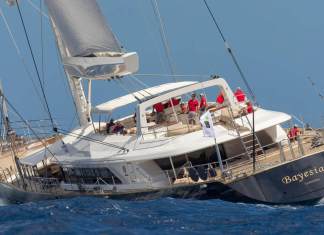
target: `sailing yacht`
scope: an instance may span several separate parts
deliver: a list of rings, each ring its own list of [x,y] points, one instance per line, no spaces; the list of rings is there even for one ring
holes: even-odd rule
[[[315,130],[304,130],[302,134],[289,139],[284,126],[293,118],[285,113],[263,109],[254,104],[252,113],[248,110],[246,97],[243,102],[232,91],[225,79],[218,76],[211,76],[207,81],[186,81],[167,83],[139,90],[92,107],[92,83],[101,80],[121,80],[126,76],[136,73],[139,68],[139,57],[136,52],[128,52],[122,49],[101,13],[95,0],[45,0],[54,34],[80,121],[80,127],[70,132],[55,128],[58,133],[55,142],[48,143],[18,160],[16,165],[20,172],[13,178],[2,172],[3,181],[0,185],[0,197],[11,202],[21,202],[45,199],[87,195],[102,196],[113,198],[148,198],[166,196],[207,199],[214,198],[237,201],[248,200],[269,203],[293,203],[317,200],[324,196],[324,146],[320,144],[312,144],[313,138],[324,138]],[[187,111],[183,108],[193,93],[206,95],[208,101],[206,113],[196,113],[189,122]],[[136,108],[134,112],[110,123],[94,122],[95,115],[111,115],[124,107],[132,105]],[[163,120],[158,120],[156,113],[152,112],[155,104],[163,105]],[[225,100],[221,103],[212,101],[218,93]],[[212,129],[212,136],[206,135],[206,126]],[[199,116],[208,117],[207,125]],[[85,81],[89,86],[84,90]]]

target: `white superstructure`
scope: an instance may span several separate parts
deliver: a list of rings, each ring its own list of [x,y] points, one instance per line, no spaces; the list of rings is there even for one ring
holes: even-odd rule
[[[247,139],[252,134],[252,114],[247,111],[247,103],[239,101],[223,78],[213,78],[204,82],[184,81],[164,84],[134,92],[91,108],[92,91],[91,86],[93,80],[107,80],[118,79],[136,72],[139,66],[138,57],[135,52],[125,52],[104,20],[96,1],[90,0],[46,0],[50,18],[72,93],[77,109],[80,122],[80,127],[69,133],[59,141],[36,153],[19,161],[26,169],[36,170],[42,178],[50,171],[51,175],[60,182],[61,188],[68,191],[79,191],[112,190],[126,192],[156,188],[160,189],[168,186],[178,180],[178,174],[186,174],[181,170],[188,166],[204,165],[206,170],[219,171],[217,159],[229,159],[237,157],[250,159],[251,141]],[[265,154],[262,146],[281,142],[287,136],[280,125],[290,119],[290,115],[254,107],[256,142],[253,147],[257,148],[257,154]],[[191,113],[191,123],[187,111],[183,109],[183,104],[187,104],[190,96],[193,92],[206,94],[206,89],[213,95],[206,108],[212,113],[215,133],[215,139],[204,136],[199,123],[201,112]],[[100,114],[111,115],[120,108],[134,103],[137,110],[111,124],[115,127],[120,124],[123,131],[114,131],[107,123],[93,123],[91,115]],[[164,105],[163,113],[152,113],[156,104]],[[224,103],[215,103],[215,96],[221,92],[224,98]],[[88,81],[88,95],[84,93],[82,80]],[[219,150],[221,156],[215,157],[215,145]]]

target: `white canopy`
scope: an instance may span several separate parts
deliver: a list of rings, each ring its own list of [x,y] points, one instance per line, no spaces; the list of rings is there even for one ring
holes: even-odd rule
[[[145,89],[117,98],[96,106],[92,109],[92,112],[102,113],[103,112],[112,112],[113,110],[127,105],[139,101],[136,99],[143,100],[144,100],[168,91],[176,89],[197,83],[196,81],[184,81],[182,82],[168,83],[157,86],[152,87]]]

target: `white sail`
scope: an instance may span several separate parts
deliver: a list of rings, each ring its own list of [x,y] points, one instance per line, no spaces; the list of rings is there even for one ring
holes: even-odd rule
[[[71,91],[77,110],[80,123],[81,126],[87,126],[91,120],[90,109],[91,111],[91,84],[89,81],[88,98],[85,95],[82,83],[82,78],[91,79],[111,79],[128,75],[137,71],[139,66],[137,53],[133,52],[129,53],[123,52],[109,26],[105,20],[96,1],[94,0],[45,0],[48,10],[54,32],[64,68],[66,72]]]
[[[56,26],[65,45],[69,52],[70,56],[90,56],[97,52],[121,52],[121,49],[114,35],[105,20],[96,1],[92,0],[45,0],[50,15]]]
[[[60,39],[64,47],[65,55],[62,55],[63,63],[70,76],[81,77],[92,79],[107,79],[118,76],[124,76],[138,71],[138,58],[136,53],[123,53],[111,29],[105,20],[96,1],[94,0],[45,0],[48,10],[51,19],[57,35]]]

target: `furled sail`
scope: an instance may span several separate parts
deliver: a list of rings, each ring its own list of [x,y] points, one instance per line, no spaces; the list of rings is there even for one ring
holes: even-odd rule
[[[97,52],[121,52],[121,49],[115,37],[110,28],[106,23],[98,5],[95,0],[45,0],[49,13],[57,28],[63,41],[71,56],[90,56]]]
[[[113,33],[104,18],[96,1],[94,0],[45,0],[48,10],[50,16],[57,36],[62,43],[67,54],[63,56],[63,62],[67,71],[70,75],[78,77],[95,78],[101,77],[106,79],[110,77],[121,76],[136,72],[138,68],[138,59],[136,53],[123,53]]]

